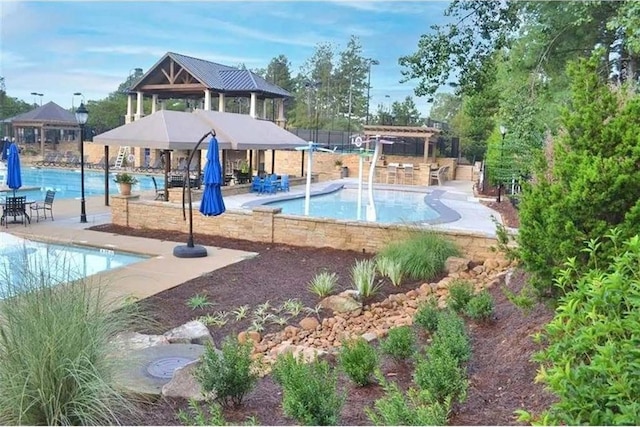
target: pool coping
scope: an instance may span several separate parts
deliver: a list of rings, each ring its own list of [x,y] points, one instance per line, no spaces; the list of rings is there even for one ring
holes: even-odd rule
[[[400,192],[425,193],[424,202],[427,205],[437,213],[438,217],[428,220],[406,221],[391,223],[380,223],[383,224],[401,224],[424,225],[433,225],[449,223],[457,221],[463,217],[458,212],[442,203],[441,197],[446,194],[446,190],[436,189],[425,189],[424,187],[410,188],[404,188],[400,189],[379,187],[380,190],[391,190]],[[294,194],[281,193],[261,199],[246,202],[241,205],[241,209],[250,209],[270,203],[298,199],[304,198],[305,194],[294,193]],[[320,189],[313,189],[309,192],[311,197],[321,195],[329,194],[344,189],[353,189],[358,187],[357,184],[349,183],[332,183]],[[365,220],[349,219],[345,221],[358,221],[369,222]],[[307,217],[304,215],[288,214],[286,215]],[[368,187],[363,184],[363,192]],[[338,218],[329,218],[335,220],[346,220]]]

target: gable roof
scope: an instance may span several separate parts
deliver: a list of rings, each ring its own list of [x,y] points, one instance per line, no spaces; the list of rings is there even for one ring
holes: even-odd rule
[[[145,78],[151,73],[166,59],[170,58],[186,70],[208,89],[223,92],[253,92],[262,93],[284,97],[292,97],[291,93],[280,87],[265,80],[265,79],[249,70],[244,70],[229,66],[172,52],[168,52],[133,85],[130,90],[134,91],[138,90]]]
[[[288,149],[303,145],[308,143],[296,135],[278,126],[272,122],[253,118],[249,115],[233,113],[198,110],[191,112],[184,112],[165,110],[161,110],[150,115],[95,136],[93,140],[94,144],[101,144],[113,146],[132,146],[159,149],[193,149],[200,138],[212,129],[216,131],[221,149]]]
[[[51,101],[30,111],[20,114],[8,119],[14,125],[22,123],[37,123],[63,125],[78,126],[76,118],[74,114],[63,108]]]

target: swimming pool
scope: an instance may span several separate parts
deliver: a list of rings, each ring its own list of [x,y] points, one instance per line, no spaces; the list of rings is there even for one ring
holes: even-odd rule
[[[25,166],[21,168],[23,189],[18,190],[18,194],[27,196],[27,200],[35,200],[44,199],[47,189],[56,191],[56,199],[79,199],[81,195],[80,169],[62,169],[40,168]],[[104,171],[85,170],[85,197],[104,195]],[[141,191],[154,189],[151,177],[143,174],[135,174],[139,182],[134,188]],[[110,171],[111,177],[109,184],[109,194],[118,194],[118,185],[112,180],[115,173]],[[155,177],[159,187],[164,186],[164,177]],[[32,190],[26,190],[25,187],[37,187]]]
[[[374,199],[377,215],[377,223],[431,222],[440,218],[440,213],[427,202],[429,195],[424,193],[392,190],[375,190]],[[344,188],[325,194],[312,196],[310,200],[309,216],[349,220],[362,220],[366,219],[367,194],[363,191],[362,198],[362,205],[359,219],[357,216],[357,209],[358,193],[357,189]],[[294,199],[269,202],[264,204],[283,208],[281,213],[299,215],[304,215],[304,197]]]
[[[147,256],[114,251],[109,249],[103,249],[72,245],[64,245],[40,242],[23,239],[7,233],[0,232],[0,299],[4,299],[9,289],[17,289],[33,285],[35,281],[51,286],[91,276],[100,272],[115,269],[145,260]]]

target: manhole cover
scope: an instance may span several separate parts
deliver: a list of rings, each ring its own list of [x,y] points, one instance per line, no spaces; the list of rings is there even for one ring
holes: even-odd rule
[[[195,360],[195,359],[184,357],[179,357],[166,357],[155,360],[147,365],[147,370],[148,374],[155,378],[170,379],[172,378],[175,370],[182,367]]]

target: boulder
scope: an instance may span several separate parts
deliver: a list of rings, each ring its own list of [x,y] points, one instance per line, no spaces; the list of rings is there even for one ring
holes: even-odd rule
[[[196,379],[194,373],[197,368],[200,364],[200,360],[197,360],[175,370],[172,379],[162,387],[162,395],[166,397],[176,397],[188,399],[194,399],[198,401],[205,400],[205,395],[200,384]]]
[[[309,331],[314,331],[320,324],[318,320],[314,317],[307,317],[302,319],[299,323],[300,327],[304,330]]]
[[[259,344],[261,340],[261,336],[259,332],[255,331],[244,331],[239,333],[237,338],[239,343],[243,344],[250,340],[251,341],[255,344]]]
[[[449,257],[445,262],[445,271],[449,274],[463,272],[468,271],[471,263],[470,259],[458,257]]]
[[[164,335],[170,343],[175,343],[196,344],[203,345],[207,342],[213,343],[212,337],[207,327],[199,321],[195,320],[186,323],[165,333]]]
[[[115,351],[119,352],[125,350],[137,350],[160,345],[167,345],[171,342],[163,335],[148,335],[135,332],[123,332],[118,334],[112,339],[111,344]]]
[[[367,342],[371,342],[377,339],[378,337],[378,335],[374,332],[367,332],[362,335],[362,338],[366,340]]]
[[[355,311],[362,310],[362,303],[358,301],[350,296],[338,295],[332,295],[325,298],[320,302],[320,306],[324,309],[332,310],[334,314],[337,313],[347,313]]]

